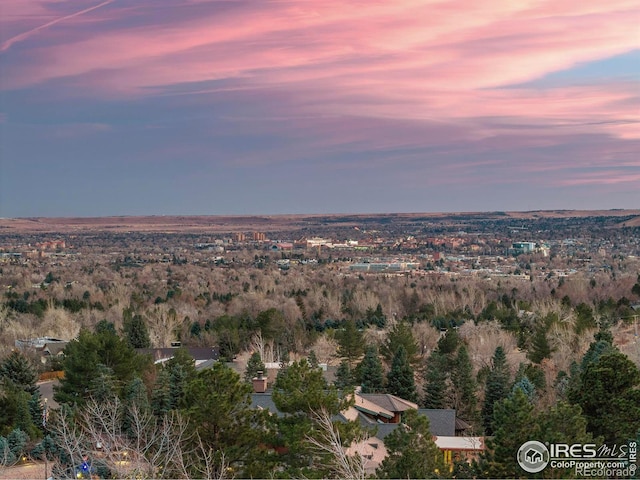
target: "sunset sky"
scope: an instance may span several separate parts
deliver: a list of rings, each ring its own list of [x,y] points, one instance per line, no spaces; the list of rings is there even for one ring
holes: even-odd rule
[[[636,0],[229,0],[0,0],[0,213],[1,217],[208,214],[344,213],[640,208],[640,2]]]

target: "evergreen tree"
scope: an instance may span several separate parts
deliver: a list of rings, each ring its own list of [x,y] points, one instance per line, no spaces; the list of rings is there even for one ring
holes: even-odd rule
[[[533,363],[539,364],[546,358],[550,358],[552,351],[552,349],[547,338],[548,327],[543,322],[539,322],[535,329],[529,350],[527,356]]]
[[[529,380],[527,376],[523,376],[514,384],[512,388],[512,392],[515,392],[515,390],[519,390],[523,392],[527,398],[533,404],[537,396],[536,392],[536,388],[533,383]]]
[[[168,371],[169,377],[169,386],[171,397],[171,408],[173,409],[178,407],[184,395],[184,390],[187,383],[197,375],[195,367],[195,361],[184,348],[178,348],[173,357],[165,363],[164,368]]]
[[[389,479],[404,478],[440,478],[448,476],[449,468],[445,465],[443,455],[433,440],[429,427],[429,421],[427,417],[419,414],[416,410],[409,410],[403,413],[403,423],[391,433],[385,437],[385,444],[389,454],[383,461],[376,472],[376,477]]]
[[[201,371],[187,382],[181,404],[182,410],[206,447],[215,453],[218,463],[224,454],[225,461],[242,476],[243,470],[249,469],[253,462],[258,461],[261,438],[265,433],[264,428],[265,413],[251,407],[251,387],[235,372],[221,362],[217,362],[212,367]]]
[[[254,352],[248,360],[244,375],[244,380],[250,383],[253,378],[257,377],[258,372],[266,373],[266,369],[265,365],[262,360],[259,352]]]
[[[611,334],[608,330],[600,330],[594,336],[594,340],[590,345],[579,364],[572,362],[570,371],[570,375],[566,382],[565,396],[571,403],[578,404],[582,395],[583,383],[583,374],[591,365],[596,364],[603,355],[618,352],[618,350],[613,344],[613,338]]]
[[[16,406],[15,415],[13,423],[14,429],[17,429],[27,434],[30,438],[34,439],[40,436],[41,434],[33,420],[30,409],[30,403],[31,397],[27,392],[20,390],[16,390]]]
[[[311,367],[314,368],[319,368],[319,362],[316,354],[314,350],[311,350],[308,355],[307,360]]]
[[[142,410],[147,410],[150,406],[145,384],[140,377],[136,376],[132,380],[125,388],[124,400],[127,405],[131,406],[135,406]]]
[[[36,370],[25,356],[17,350],[14,350],[0,362],[0,379],[4,382],[9,382],[17,388],[30,394],[36,393],[38,390],[37,384],[38,376]]]
[[[364,341],[362,332],[357,329],[355,321],[351,320],[347,320],[344,324],[344,328],[336,333],[336,338],[339,344],[338,351],[338,355],[346,360],[350,366],[362,355],[364,348]]]
[[[486,435],[491,435],[493,432],[493,422],[494,404],[499,401],[505,399],[509,394],[509,372],[506,359],[506,355],[502,346],[498,346],[495,351],[492,360],[492,365],[487,378],[485,388],[485,397],[482,412],[482,417]]]
[[[355,375],[348,362],[345,358],[340,363],[336,371],[334,385],[339,389],[354,387],[356,383]]]
[[[602,355],[596,362],[590,363],[582,373],[581,380],[581,388],[572,394],[572,400],[580,406],[587,421],[587,429],[595,436],[602,436],[605,443],[616,444],[624,443],[628,438],[633,438],[640,427],[640,372],[633,362],[625,355],[617,351],[613,351]]]
[[[92,378],[87,383],[86,394],[90,397],[99,402],[105,402],[113,400],[117,394],[118,390],[116,386],[116,380],[113,373],[113,370],[103,364],[99,363],[97,366]]]
[[[125,338],[131,347],[136,348],[149,348],[151,345],[148,329],[144,319],[140,314],[129,315],[123,315],[123,333]]]
[[[169,371],[162,369],[157,376],[152,393],[151,402],[151,408],[154,415],[161,417],[170,412],[175,406],[172,401],[171,388],[170,382],[171,382]]]
[[[417,343],[413,335],[410,325],[406,321],[402,321],[395,324],[387,336],[387,338],[382,347],[381,352],[383,356],[390,365],[399,347],[402,346],[408,359],[411,364],[416,364],[419,360],[418,351],[419,351]]]
[[[560,401],[549,409],[543,410],[537,418],[536,423],[539,427],[539,437],[541,441],[547,442],[555,444],[561,443],[568,444],[581,444],[594,443],[592,435],[586,431],[586,420],[583,415],[579,406]],[[553,478],[575,478],[575,468],[561,469],[557,467],[551,471],[543,473],[553,473]]]
[[[373,317],[369,320],[379,328],[384,328],[387,319],[383,312],[382,307],[380,303],[378,303],[374,312]]]
[[[496,402],[494,406],[493,437],[486,440],[487,450],[481,454],[480,464],[481,478],[517,478],[524,474],[517,462],[516,453],[522,444],[538,437],[538,425],[534,416],[534,408],[524,392],[517,387],[510,396]]]
[[[328,385],[321,370],[312,368],[304,358],[299,362],[294,362],[284,371],[279,372],[273,387],[272,398],[279,410],[285,413],[302,413],[310,417],[323,408],[332,414],[336,414],[345,408],[347,402],[339,397],[337,389]]]
[[[317,454],[310,446],[307,438],[317,434],[314,424],[317,413],[325,410],[331,417],[343,410],[354,401],[349,399],[349,395],[340,396],[336,387],[328,385],[321,370],[312,368],[305,359],[290,365],[286,371],[279,373],[274,384],[272,398],[278,409],[285,414],[278,422],[279,437],[281,444],[285,449],[281,459],[287,476],[296,478],[313,476],[321,478],[327,474],[322,462],[316,462]],[[343,440],[349,438],[343,436]]]
[[[442,335],[438,341],[437,348],[441,355],[447,356],[452,356],[456,351],[461,342],[458,332],[454,329],[448,329],[443,336]]]
[[[28,407],[31,420],[32,424],[38,428],[43,430],[43,424],[42,426],[43,419],[42,415],[43,411],[43,404],[41,396],[39,391],[32,394],[28,402]]]
[[[8,466],[14,464],[25,452],[29,437],[25,432],[18,428],[13,430],[5,437],[0,437],[0,457],[0,465]]]
[[[448,407],[448,399],[449,395],[447,381],[447,358],[436,348],[432,353],[427,361],[424,378],[425,382],[424,387],[424,407],[430,409],[443,409]]]
[[[108,332],[117,335],[116,329],[114,323],[110,322],[105,319],[101,320],[96,324],[94,328],[94,332],[98,334]]]
[[[454,363],[454,367],[451,374],[451,378],[453,386],[453,406],[458,417],[467,421],[473,423],[477,420],[478,414],[477,409],[476,382],[473,376],[473,368],[466,345],[462,343],[459,348]]]
[[[541,392],[545,390],[547,385],[546,384],[545,372],[540,366],[528,363],[521,363],[517,372],[516,373],[514,383],[518,383],[524,376],[532,383],[536,390],[536,391]]]
[[[384,374],[382,364],[378,355],[377,348],[373,345],[369,345],[366,350],[364,357],[359,367],[361,378],[361,389],[362,393],[382,393],[384,390]]]
[[[114,390],[119,396],[121,387],[125,385],[135,376],[152,367],[151,358],[139,355],[125,342],[112,332],[107,330],[97,333],[93,333],[82,329],[78,337],[67,344],[63,363],[64,377],[55,391],[54,397],[59,403],[82,404],[91,393],[90,384],[99,389],[96,378],[109,372],[112,376]]]
[[[399,345],[395,355],[393,358],[392,365],[387,378],[387,392],[409,401],[414,402],[418,400],[413,370],[407,357],[407,353],[403,345]]]
[[[151,408],[147,394],[146,388],[141,378],[136,376],[125,388],[123,403],[125,409],[123,417],[123,430],[130,435],[133,433],[132,427],[134,419],[132,413],[132,409],[135,408],[141,413],[145,413],[149,412]]]

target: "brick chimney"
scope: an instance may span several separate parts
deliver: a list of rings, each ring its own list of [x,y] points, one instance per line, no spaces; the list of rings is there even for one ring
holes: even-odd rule
[[[267,388],[267,378],[263,376],[263,372],[258,370],[257,375],[257,377],[252,378],[253,389],[254,393],[265,393],[265,392]]]

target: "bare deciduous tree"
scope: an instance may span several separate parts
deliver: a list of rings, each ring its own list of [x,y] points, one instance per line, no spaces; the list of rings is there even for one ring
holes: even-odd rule
[[[66,466],[58,462],[53,468],[54,474],[62,478],[75,477],[77,468],[90,460],[92,469],[102,464],[116,478],[226,478],[228,471],[224,458],[216,457],[213,451],[204,446],[197,434],[188,434],[188,424],[180,414],[173,412],[161,418],[157,418],[151,414],[136,407],[125,407],[117,398],[107,402],[90,401],[75,417],[60,415],[52,429],[69,461]],[[129,426],[127,432],[122,426],[126,414]]]
[[[339,431],[334,426],[329,412],[323,408],[314,414],[314,418],[318,431],[316,436],[307,436],[306,440],[315,448],[318,453],[328,454],[327,460],[324,466],[329,468],[335,478],[354,480],[367,479],[366,468],[367,459],[357,452],[352,455],[348,454],[346,448],[343,446]],[[366,436],[361,436],[355,439],[353,443],[357,443],[366,440]]]

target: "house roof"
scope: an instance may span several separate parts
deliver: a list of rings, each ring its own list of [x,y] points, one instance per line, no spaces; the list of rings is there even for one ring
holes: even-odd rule
[[[458,450],[477,451],[485,449],[484,441],[484,437],[469,437],[447,436],[436,436],[434,440],[438,447],[443,450]]]
[[[465,421],[457,417],[456,416],[455,423],[455,430],[458,431],[463,431],[471,428],[471,425]]]
[[[219,352],[217,347],[183,347],[192,358],[196,361],[217,360],[219,357]],[[176,346],[167,348],[156,348],[136,349],[137,353],[151,355],[154,361],[164,361],[172,358],[177,350]]]
[[[373,475],[384,459],[387,455],[387,451],[386,447],[381,439],[375,437],[371,437],[361,440],[360,442],[353,444],[346,449],[347,455],[353,455],[357,453],[363,457],[365,470],[367,474]]]
[[[405,407],[404,410],[395,410],[395,412],[409,410],[414,404],[389,394],[355,394],[355,405],[339,413],[335,418],[350,421],[358,420],[363,428],[377,428],[375,435],[378,438],[383,439],[400,424],[384,423],[382,418],[390,419],[394,417],[394,411],[381,407],[380,403],[385,402],[389,405],[399,409]],[[455,436],[456,426],[456,411],[452,409],[418,409],[419,413],[426,416],[429,420],[431,433],[435,436],[450,437]],[[281,417],[285,415],[276,407],[272,397],[272,392],[268,391],[264,393],[253,393],[251,399],[253,407],[267,410]],[[372,419],[371,416],[380,418],[378,420]]]
[[[419,409],[418,412],[428,417],[430,425],[430,430],[433,436],[455,436],[456,418],[456,409]]]
[[[353,408],[366,414],[372,415],[377,417],[380,416],[384,418],[391,419],[394,417],[394,411],[389,410],[380,405],[379,403],[372,401],[361,394],[354,394],[354,404]]]
[[[42,347],[42,352],[51,355],[55,355],[53,356],[60,354],[65,348],[68,342],[67,342],[59,341],[61,342],[57,342],[49,343],[45,344],[43,348]]]
[[[276,406],[272,398],[272,392],[266,392],[264,393],[253,393],[251,396],[251,405],[252,407],[264,410],[268,410],[270,413],[275,414],[279,417],[283,417],[284,413],[279,410]]]
[[[401,412],[412,409],[418,409],[418,405],[412,402],[390,394],[364,394],[360,393],[359,396],[373,403],[381,408],[394,413]]]
[[[383,440],[391,433],[397,428],[398,428],[400,424],[384,423],[380,423],[375,426],[376,430],[375,437]]]

